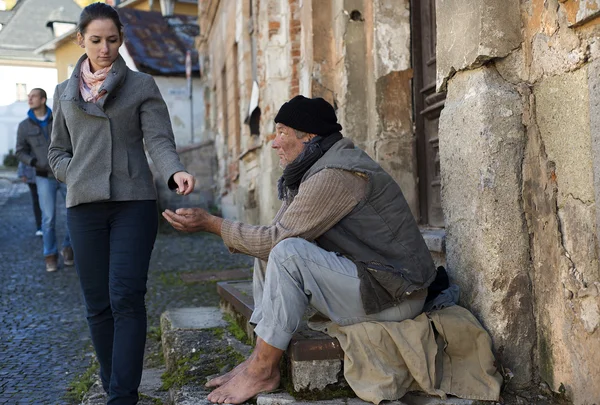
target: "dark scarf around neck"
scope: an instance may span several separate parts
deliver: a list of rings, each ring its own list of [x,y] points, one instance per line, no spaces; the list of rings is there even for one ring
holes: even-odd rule
[[[304,149],[297,158],[286,166],[281,177],[278,182],[278,198],[282,200],[293,197],[297,194],[301,181],[305,173],[337,142],[343,138],[341,132],[336,132],[324,137],[322,136],[316,136],[310,141],[305,143]]]

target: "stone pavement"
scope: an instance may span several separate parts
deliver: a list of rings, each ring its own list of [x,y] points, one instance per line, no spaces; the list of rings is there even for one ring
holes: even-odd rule
[[[61,269],[55,273],[46,273],[42,256],[42,238],[34,236],[35,226],[28,187],[23,183],[8,184],[4,181],[0,186],[0,404],[63,404],[62,398],[69,381],[87,365],[88,361],[84,356],[86,348],[89,344],[77,277],[73,268]],[[58,217],[58,237],[61,238],[65,231],[65,214],[63,210]]]
[[[26,185],[9,181],[15,176],[10,172],[0,171],[0,404],[70,404],[65,397],[69,384],[89,366],[91,354],[90,342],[78,280],[74,268],[61,268],[55,273],[46,273],[43,262],[41,238],[34,236],[35,228],[29,193]],[[182,282],[182,276],[210,275],[214,270],[229,269],[249,269],[252,261],[246,256],[229,254],[219,239],[206,234],[182,235],[172,231],[159,234],[152,257],[148,285],[147,302],[150,332],[156,331],[161,313],[167,309],[192,306],[217,305],[219,300],[213,281],[189,283]],[[65,226],[65,212],[60,211],[57,220],[59,241],[64,234]],[[147,353],[156,352],[156,347],[151,347],[155,340],[149,338]],[[148,356],[148,362],[161,362]]]

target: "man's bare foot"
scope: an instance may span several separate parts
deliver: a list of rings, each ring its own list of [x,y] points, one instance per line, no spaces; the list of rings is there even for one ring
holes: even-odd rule
[[[205,385],[205,387],[210,388],[214,388],[222,386],[242,371],[246,369],[249,363],[254,355],[254,351],[246,360],[239,364],[232,370],[227,373],[209,380]]]
[[[259,393],[273,391],[279,387],[280,379],[280,372],[278,367],[260,367],[255,364],[248,364],[246,368],[240,372],[226,383],[209,394],[207,399],[214,403],[240,404],[255,396]]]

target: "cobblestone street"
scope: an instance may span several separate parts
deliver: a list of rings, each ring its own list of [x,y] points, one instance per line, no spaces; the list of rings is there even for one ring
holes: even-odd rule
[[[70,382],[86,369],[90,362],[91,348],[77,276],[74,268],[60,267],[56,273],[46,273],[42,257],[42,240],[34,235],[35,228],[28,189],[24,184],[11,184],[0,178],[0,242],[0,404],[68,404],[65,395]],[[223,269],[249,269],[252,261],[246,256],[229,254],[219,238],[204,234],[183,235],[168,231],[159,234],[153,254],[149,276],[147,302],[150,331],[159,325],[159,315],[166,309],[189,306],[218,305],[218,297],[214,282],[183,283],[181,273],[205,273]],[[60,209],[57,222],[59,241],[64,234],[65,226],[65,211]]]

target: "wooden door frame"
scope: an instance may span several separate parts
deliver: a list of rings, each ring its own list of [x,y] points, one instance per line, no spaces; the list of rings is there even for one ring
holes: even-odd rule
[[[423,61],[421,40],[421,11],[420,0],[410,0],[411,47],[411,60],[413,68],[413,121],[415,124],[416,138],[418,190],[419,208],[419,217],[417,222],[421,225],[428,225],[428,205],[427,164],[426,137],[424,136],[424,118],[420,113],[424,107],[424,97],[419,93],[423,86],[423,74],[422,67]]]

